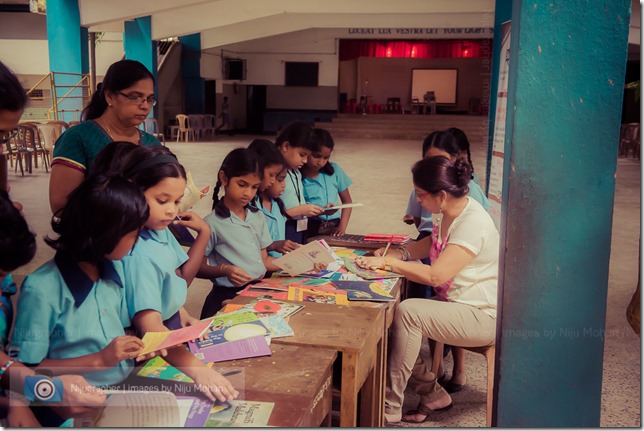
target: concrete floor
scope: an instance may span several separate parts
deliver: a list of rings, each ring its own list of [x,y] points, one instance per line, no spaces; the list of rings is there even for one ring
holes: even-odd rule
[[[618,161],[608,296],[601,422],[602,427],[640,427],[640,340],[629,327],[625,318],[625,311],[637,284],[638,242],[640,231],[640,164],[637,159],[622,159]],[[350,189],[354,201],[363,203],[364,207],[354,209],[348,231],[352,233],[387,232],[415,234],[416,230],[401,222],[411,187],[410,167],[419,157],[421,142],[406,140],[400,141],[338,138],[332,159],[340,164],[354,182]],[[11,196],[22,203],[27,220],[38,236],[38,251],[35,259],[28,265],[15,271],[17,281],[53,256],[53,252],[41,239],[51,231],[48,198],[48,174],[40,168],[23,177],[10,171]],[[454,396],[454,408],[419,426],[472,427],[485,425],[485,386],[486,367],[483,357],[467,352],[468,382],[466,388]],[[198,186],[214,185],[216,173],[225,155],[234,148],[247,145],[255,137],[238,135],[233,137],[218,137],[216,142],[184,143],[168,143],[170,147],[193,176]],[[187,306],[190,312],[198,316],[204,298],[210,287],[210,282],[197,279],[190,287]],[[485,177],[486,148],[473,144],[472,155],[475,169],[481,178]],[[204,216],[210,212],[211,202],[209,195],[193,208],[199,214]],[[406,398],[405,408],[414,408],[419,400],[410,393]],[[451,370],[450,357],[446,360],[447,370]]]

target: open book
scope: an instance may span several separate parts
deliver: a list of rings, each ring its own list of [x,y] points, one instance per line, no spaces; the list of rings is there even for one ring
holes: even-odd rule
[[[298,275],[313,270],[316,263],[329,265],[335,261],[334,255],[325,240],[313,241],[294,250],[273,261],[276,265],[292,276]]]
[[[231,403],[215,403],[202,397],[182,396],[175,396],[172,392],[156,391],[106,391],[108,397],[99,414],[94,418],[74,420],[74,427],[142,428],[179,427],[203,427],[213,414],[215,418],[220,417],[219,413],[231,408]],[[240,404],[246,404],[243,400]]]

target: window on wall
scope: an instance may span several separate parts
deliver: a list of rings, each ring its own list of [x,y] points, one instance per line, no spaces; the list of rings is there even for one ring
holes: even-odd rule
[[[319,63],[315,62],[285,62],[285,86],[318,86],[319,70]]]

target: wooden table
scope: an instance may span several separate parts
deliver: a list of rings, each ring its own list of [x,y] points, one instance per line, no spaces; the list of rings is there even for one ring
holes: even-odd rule
[[[241,369],[243,373],[227,377],[240,392],[240,399],[271,402],[275,403],[268,425],[279,427],[318,427],[331,419],[332,385],[332,367],[338,353],[333,349],[322,349],[274,343],[276,339],[271,342],[272,356],[243,359],[213,364],[214,368],[222,372],[231,369]]]
[[[212,368],[222,373],[238,370],[242,372],[227,377],[240,394],[238,400],[269,402],[275,403],[267,425],[278,427],[318,427],[324,423],[330,424],[331,416],[333,364],[337,356],[337,350],[306,347],[271,343],[271,356],[251,358],[215,363]],[[193,384],[137,376],[140,366],[136,368],[122,385],[122,389],[133,390],[142,387],[174,392],[178,395],[200,394]]]
[[[380,399],[383,362],[386,355],[383,333],[385,318],[384,307],[359,307],[287,301],[305,305],[305,308],[290,318],[289,323],[296,335],[289,337],[273,339],[271,343],[327,349],[335,349],[342,354],[341,402],[340,407],[340,426],[345,427],[357,427],[358,411],[358,393],[362,390],[369,400],[361,402],[361,426],[381,426],[384,420],[382,404]],[[246,304],[255,298],[238,296],[231,301],[235,304]]]

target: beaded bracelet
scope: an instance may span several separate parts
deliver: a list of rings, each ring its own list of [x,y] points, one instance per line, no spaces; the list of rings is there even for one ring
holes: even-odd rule
[[[409,252],[406,248],[402,247],[398,247],[398,250],[400,250],[402,254],[401,260],[404,261],[408,261],[410,256]]]
[[[7,369],[13,364],[14,364],[14,361],[8,359],[2,367],[0,367],[0,377],[4,374]]]

